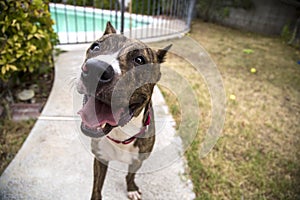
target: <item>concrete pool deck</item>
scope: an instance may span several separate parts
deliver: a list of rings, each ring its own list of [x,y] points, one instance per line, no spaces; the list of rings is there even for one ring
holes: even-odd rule
[[[14,159],[6,169],[0,178],[0,199],[12,199],[51,200],[56,199],[69,200],[77,200],[89,199],[92,190],[93,166],[93,157],[89,149],[89,139],[82,136],[78,128],[79,120],[80,120],[76,114],[78,106],[81,101],[81,97],[77,95],[74,91],[72,80],[76,76],[84,57],[85,51],[88,45],[77,45],[73,46],[61,46],[69,52],[61,54],[55,61],[55,80],[51,94],[45,107],[40,117],[20,150]],[[173,128],[174,122],[170,114],[160,91],[156,89],[153,97],[155,112],[156,123],[164,122],[164,126],[157,124],[158,127],[162,127],[158,132],[154,155],[157,151],[164,158],[163,152],[159,152],[159,147],[174,142],[176,147],[173,153],[178,155],[178,159],[164,166],[158,166],[154,169],[150,170],[152,161],[148,161],[137,176],[136,180],[143,193],[143,199],[148,200],[159,200],[163,199],[172,200],[176,200],[180,199],[187,200],[194,199],[195,195],[192,190],[193,186],[185,172],[186,163],[183,157],[181,156],[183,152],[180,139]],[[103,200],[127,199],[126,195],[125,176],[127,167],[119,163],[112,163],[109,168],[108,174],[103,189]]]

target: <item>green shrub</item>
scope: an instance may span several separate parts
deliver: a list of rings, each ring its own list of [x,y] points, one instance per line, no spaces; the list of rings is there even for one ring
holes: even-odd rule
[[[44,71],[53,66],[52,59],[52,53],[53,47],[58,41],[57,36],[52,27],[54,21],[51,20],[47,2],[40,0],[24,0],[20,1],[10,0],[0,1],[0,67],[1,65],[0,74],[0,80],[5,81],[16,78],[21,74],[27,74]]]
[[[286,42],[289,42],[292,38],[293,35],[291,29],[290,30],[290,26],[291,25],[287,24],[282,28],[281,34],[281,38]]]
[[[170,14],[170,13],[172,9],[174,10],[175,8],[175,2],[169,2],[165,1],[167,0],[147,0],[141,1],[143,0],[132,0],[132,13],[147,15],[153,15]],[[176,3],[178,4],[183,0],[177,0]],[[149,3],[149,7],[148,5]]]
[[[220,0],[200,0],[202,1],[197,1],[196,6],[196,13],[197,17],[201,18],[205,21],[215,21],[215,19],[220,18],[228,17],[230,13],[231,8],[241,8],[247,10],[254,8],[254,5],[253,0],[226,0],[228,1]]]

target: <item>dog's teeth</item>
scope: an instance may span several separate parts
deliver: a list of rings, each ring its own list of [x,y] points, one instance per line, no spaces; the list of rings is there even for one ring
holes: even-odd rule
[[[103,128],[106,126],[106,123],[105,123],[100,127]]]

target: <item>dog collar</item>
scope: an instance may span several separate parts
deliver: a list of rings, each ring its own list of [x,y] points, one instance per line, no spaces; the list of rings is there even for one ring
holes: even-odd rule
[[[145,122],[144,120],[144,124],[140,131],[141,132],[139,132],[135,135],[123,141],[117,140],[113,138],[112,139],[109,135],[105,136],[112,141],[118,144],[122,144],[126,145],[131,143],[132,142],[141,135],[145,133],[151,121],[151,111],[150,106],[147,112],[147,116]]]

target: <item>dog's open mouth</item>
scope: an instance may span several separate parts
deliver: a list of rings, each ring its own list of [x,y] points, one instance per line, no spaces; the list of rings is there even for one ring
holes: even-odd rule
[[[81,117],[82,121],[81,125],[81,129],[84,134],[90,137],[101,137],[107,134],[115,127],[119,126],[123,126],[129,122],[132,117],[132,114],[124,109],[125,108],[114,109],[113,110],[111,106],[92,96],[85,96],[84,104],[82,109],[78,113]]]

